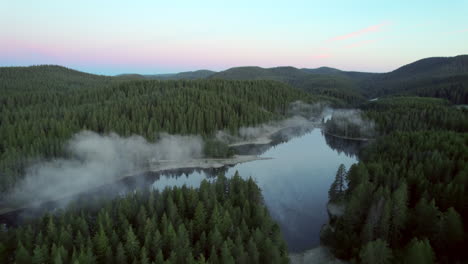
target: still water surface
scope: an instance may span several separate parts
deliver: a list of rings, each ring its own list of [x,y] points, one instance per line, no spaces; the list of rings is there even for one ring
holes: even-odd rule
[[[272,217],[279,223],[283,235],[291,252],[298,252],[318,246],[320,229],[328,220],[326,208],[329,187],[334,179],[338,166],[343,163],[347,168],[358,160],[353,151],[352,142],[341,142],[329,137],[325,138],[320,129],[315,129],[305,134],[292,139],[285,143],[273,146],[264,152],[261,156],[273,158],[269,160],[260,160],[236,165],[228,169],[226,173],[227,178],[233,176],[237,170],[243,178],[253,177],[261,189],[266,204]],[[203,171],[195,171],[190,173],[185,177],[161,177],[152,184],[157,189],[163,189],[167,186],[181,186],[185,184],[189,186],[197,187],[203,179],[211,176]]]
[[[278,222],[290,252],[294,253],[303,251],[319,245],[320,241],[319,235],[321,227],[328,221],[328,214],[326,209],[329,188],[334,179],[338,166],[343,163],[347,168],[357,161],[356,153],[362,143],[322,135],[321,129],[314,129],[310,131],[302,131],[290,140],[286,141],[280,137],[276,142],[284,142],[270,145],[245,146],[238,149],[240,154],[259,154],[263,157],[269,157],[273,159],[249,162],[225,168],[204,170],[190,169],[183,169],[167,172],[150,172],[127,178],[119,182],[103,186],[79,195],[84,200],[90,195],[98,195],[107,199],[140,189],[146,189],[150,186],[156,189],[163,189],[169,186],[180,186],[184,185],[198,187],[203,179],[213,180],[219,172],[224,172],[227,177],[232,177],[237,170],[243,178],[253,177],[261,189],[266,204],[272,217]],[[46,211],[53,211],[66,205],[68,201],[65,199],[46,203],[37,208],[22,209],[0,216],[0,222],[9,225],[17,225],[25,219],[34,218],[42,214]],[[80,197],[70,197],[69,201]]]

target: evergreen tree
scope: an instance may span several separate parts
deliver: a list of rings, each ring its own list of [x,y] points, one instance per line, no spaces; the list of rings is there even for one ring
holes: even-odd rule
[[[380,239],[369,242],[361,249],[360,256],[361,262],[364,264],[385,264],[392,263],[392,250],[388,246],[386,242]]]
[[[434,254],[432,249],[427,239],[425,239],[421,241],[416,238],[414,238],[408,245],[405,250],[404,263],[412,264],[413,263],[425,263],[430,264],[435,263]]]

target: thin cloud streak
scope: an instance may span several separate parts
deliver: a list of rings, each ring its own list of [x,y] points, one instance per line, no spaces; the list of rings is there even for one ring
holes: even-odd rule
[[[356,42],[349,45],[345,46],[345,48],[355,48],[365,46],[369,44],[371,44],[377,42],[381,40],[381,38],[375,38],[377,39],[372,39],[361,41]]]
[[[377,32],[379,31],[384,27],[390,24],[390,22],[386,22],[382,23],[375,25],[356,31],[343,35],[337,36],[330,39],[328,40],[331,42],[339,41],[348,39],[363,35],[368,33]]]

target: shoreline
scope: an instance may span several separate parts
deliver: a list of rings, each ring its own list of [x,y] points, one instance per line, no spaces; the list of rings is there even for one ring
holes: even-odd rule
[[[276,127],[271,128],[266,132],[260,135],[255,138],[250,139],[246,139],[236,142],[228,144],[229,147],[237,147],[247,145],[265,145],[269,144],[273,142],[273,138],[272,137],[283,130],[287,129],[300,127],[309,128],[320,128],[322,123],[318,122],[308,121],[306,125],[302,124],[298,125],[299,124],[287,124]]]
[[[267,160],[272,158],[253,155],[235,155],[230,158],[212,158],[194,159],[183,161],[167,160],[149,161],[149,165],[148,168],[128,173],[124,176],[117,177],[112,180],[104,180],[101,182],[87,188],[75,190],[74,192],[65,194],[48,200],[34,201],[18,206],[0,208],[0,215],[2,215],[21,210],[25,210],[29,208],[37,208],[44,204],[52,202],[56,202],[60,200],[69,198],[107,185],[116,183],[132,177],[136,177],[145,172],[162,172],[183,169],[203,169],[220,168],[226,166],[232,166],[238,164],[259,160]],[[157,167],[157,162],[161,163]]]
[[[201,169],[220,168],[226,166],[230,166],[243,163],[248,162],[259,160],[267,160],[273,158],[266,157],[262,157],[255,155],[235,155],[230,158],[211,158],[193,159],[185,161],[165,160],[150,161],[148,171],[155,172],[161,172],[166,170],[189,169]]]
[[[357,138],[342,136],[334,134],[328,132],[324,129],[322,130],[324,134],[334,137],[348,140],[363,141],[370,141],[375,139],[373,138]]]

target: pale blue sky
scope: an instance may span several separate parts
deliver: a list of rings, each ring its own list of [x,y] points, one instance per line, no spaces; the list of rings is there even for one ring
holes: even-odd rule
[[[468,0],[436,1],[344,1],[242,1],[124,1],[112,0],[52,1],[0,0],[0,66],[48,64],[58,64],[88,72],[107,74],[115,74],[127,72],[148,73],[161,73],[202,69],[222,70],[233,66],[254,65],[266,67],[289,65],[297,67],[313,67],[328,66],[348,70],[383,72],[388,71],[421,58],[435,56],[451,56],[468,53]]]

